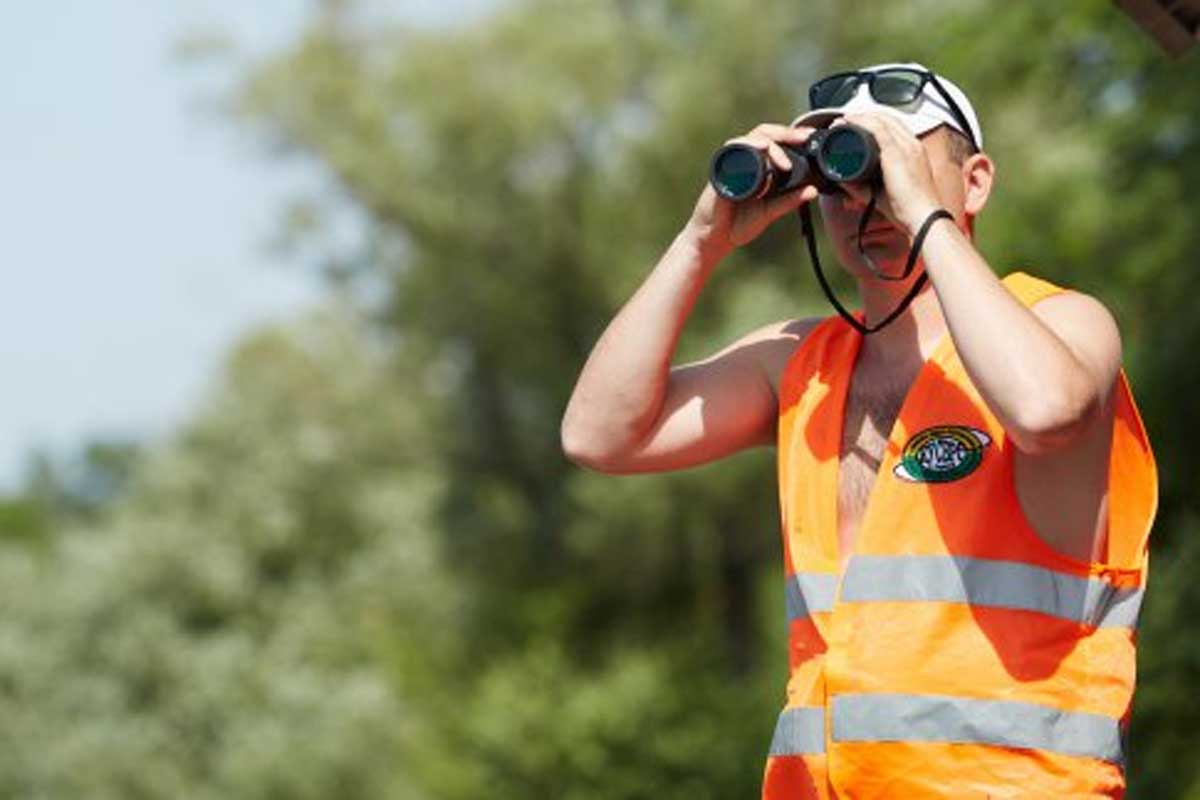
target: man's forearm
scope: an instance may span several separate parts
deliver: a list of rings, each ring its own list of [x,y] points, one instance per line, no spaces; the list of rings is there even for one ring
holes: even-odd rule
[[[949,219],[935,223],[922,248],[923,260],[963,365],[987,404],[1019,446],[1035,450],[1041,442],[1066,437],[1085,424],[1098,407],[1099,397],[1083,363],[1054,332],[1005,288],[967,237]]]
[[[724,253],[705,251],[690,227],[682,230],[641,285],[606,328],[583,367],[562,419],[561,432],[564,449],[575,453],[589,453],[601,456],[636,444],[656,420],[661,410],[668,384],[671,362],[682,328],[706,280]]]

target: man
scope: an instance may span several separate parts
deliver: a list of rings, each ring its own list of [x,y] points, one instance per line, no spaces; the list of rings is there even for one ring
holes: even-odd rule
[[[562,422],[563,449],[576,463],[614,474],[686,468],[757,445],[777,444],[789,631],[789,682],[764,773],[763,798],[1121,796],[1125,783],[1125,740],[1134,684],[1136,619],[1147,577],[1147,540],[1158,496],[1154,458],[1121,366],[1121,341],[1112,316],[1098,300],[1016,271],[999,280],[974,245],[974,221],[987,204],[995,173],[969,100],[953,83],[918,64],[893,64],[842,73],[813,84],[810,112],[788,126],[764,124],[734,141],[758,148],[782,169],[790,164],[780,145],[801,146],[818,127],[851,123],[870,131],[880,147],[881,188],[853,185],[823,196],[811,186],[772,198],[731,203],[705,187],[685,228],[597,342],[578,380]],[[760,327],[703,361],[671,367],[677,337],[704,282],[723,256],[818,197],[825,227],[841,265],[856,279],[863,307],[856,313],[781,321]]]

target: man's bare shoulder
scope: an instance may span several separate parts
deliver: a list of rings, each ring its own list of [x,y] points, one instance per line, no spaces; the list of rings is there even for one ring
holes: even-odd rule
[[[1104,396],[1120,368],[1122,353],[1122,341],[1117,323],[1110,309],[1096,297],[1073,289],[1068,289],[1039,300],[1031,307],[1031,311],[1064,342],[1104,388]]]
[[[752,341],[755,345],[755,354],[776,398],[779,396],[779,387],[783,371],[789,359],[813,329],[826,318],[822,317],[805,317],[777,321],[757,329],[746,336],[742,341]]]
[[[1095,296],[1074,288],[1063,287],[1062,291],[1053,293],[1038,300],[1031,307],[1038,316],[1045,318],[1055,317],[1059,318],[1078,317],[1081,321],[1096,323],[1104,326],[1115,325],[1112,312],[1100,299]]]

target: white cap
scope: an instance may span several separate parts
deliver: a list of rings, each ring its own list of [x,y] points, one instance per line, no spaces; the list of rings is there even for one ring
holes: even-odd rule
[[[947,101],[931,81],[926,83],[920,96],[906,106],[887,106],[874,100],[865,81],[860,83],[850,101],[841,106],[816,109],[798,116],[791,124],[822,128],[845,113],[880,112],[890,114],[900,120],[917,136],[945,124],[974,140],[977,146],[982,150],[982,134],[976,114],[965,93],[955,84],[941,75],[935,73],[938,81],[958,106],[971,128],[971,132],[965,131]],[[873,72],[890,68],[904,67],[932,72],[919,63],[891,63],[866,67],[860,71]]]

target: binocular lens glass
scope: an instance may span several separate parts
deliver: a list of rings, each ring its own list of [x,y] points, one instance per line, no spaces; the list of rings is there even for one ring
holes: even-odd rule
[[[868,146],[861,136],[853,130],[843,130],[835,128],[830,131],[821,148],[822,166],[830,177],[837,181],[853,180],[859,177],[867,165],[870,155]]]
[[[722,153],[713,170],[715,181],[724,196],[732,198],[741,198],[749,195],[755,191],[761,176],[762,164],[759,156],[752,148],[729,148]]]

